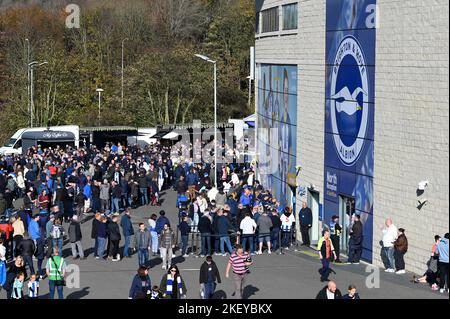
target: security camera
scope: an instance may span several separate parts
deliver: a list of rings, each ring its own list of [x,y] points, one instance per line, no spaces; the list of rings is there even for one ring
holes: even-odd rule
[[[420,206],[423,206],[428,204],[428,199],[419,199],[418,202]]]
[[[301,165],[297,165],[296,167],[295,165],[296,170],[298,170],[298,171],[302,169],[302,166]]]
[[[418,189],[423,191],[424,190],[427,188],[429,182],[427,181],[421,181],[420,183],[419,181],[418,188]]]

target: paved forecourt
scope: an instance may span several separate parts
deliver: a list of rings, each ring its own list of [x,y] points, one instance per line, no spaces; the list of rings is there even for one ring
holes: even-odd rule
[[[318,270],[321,266],[314,249],[302,248],[298,251],[288,250],[284,255],[272,254],[257,255],[253,257],[254,263],[247,281],[243,298],[256,299],[313,299],[325,284],[320,282]],[[64,288],[64,298],[113,299],[127,299],[131,283],[138,267],[137,254],[117,262],[93,259],[93,248],[94,241],[90,238],[92,219],[91,215],[84,218],[82,222],[83,241],[83,248],[88,256],[86,260],[72,260],[70,246],[66,239],[63,251],[68,265],[74,264],[78,266],[80,271],[80,288]],[[384,299],[398,298],[419,299],[448,298],[447,294],[442,295],[432,291],[426,286],[411,283],[412,274],[401,275],[386,274],[380,269],[380,288],[370,289],[366,287],[366,277],[371,274],[366,272],[366,265],[336,265],[331,267],[337,272],[331,275],[330,279],[335,280],[340,290],[345,294],[349,284],[356,285],[362,298],[367,299],[371,298]],[[191,256],[187,258],[180,257],[180,251],[178,251],[173,261],[178,264],[187,287],[189,299],[199,298],[199,269],[204,259]],[[162,208],[173,225],[177,225],[176,193],[168,189],[162,195],[163,202],[161,207],[140,207],[132,212],[132,221],[136,230],[140,222],[146,222],[152,213],[158,213]],[[215,297],[222,299],[231,299],[233,291],[233,279],[225,279],[225,270],[228,257],[214,256],[222,277],[222,283],[217,286]],[[166,273],[161,269],[162,263],[160,257],[150,257],[150,275],[153,285],[159,285],[162,277]],[[48,280],[41,281],[40,296],[45,299],[48,294]],[[1,299],[7,298],[4,289],[0,294]],[[64,224],[66,230],[69,224]]]

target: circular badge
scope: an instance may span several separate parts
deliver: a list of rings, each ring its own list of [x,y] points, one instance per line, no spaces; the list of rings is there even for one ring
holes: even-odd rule
[[[332,73],[330,94],[331,108],[331,121],[335,147],[339,155],[340,160],[347,166],[351,166],[355,163],[359,156],[363,147],[368,123],[368,110],[369,90],[367,69],[363,51],[357,40],[352,36],[347,36],[341,42],[336,52]]]

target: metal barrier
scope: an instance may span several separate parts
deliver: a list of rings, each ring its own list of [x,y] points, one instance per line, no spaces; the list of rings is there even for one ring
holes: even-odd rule
[[[201,252],[201,234],[198,230],[196,225],[192,226],[191,224],[191,231],[188,236],[188,240],[186,253],[190,252],[189,251],[189,247],[191,249],[190,254],[198,257]],[[296,249],[297,251],[298,247],[297,233],[295,228],[292,228],[288,231],[283,231],[281,228],[278,234],[278,245],[277,250],[280,250],[279,254],[284,254],[284,236],[288,236],[288,247],[293,247],[293,241],[295,241]],[[259,237],[270,236],[270,239],[272,246],[273,244],[272,232],[268,233],[256,233],[251,237],[254,242],[254,248],[255,252],[259,244]],[[230,238],[231,243],[234,249],[236,244],[242,244],[242,234],[239,232],[232,232],[228,234]],[[211,252],[220,253],[220,247],[215,247],[215,241],[223,236],[216,234],[211,234],[208,236],[210,241]],[[179,227],[177,227],[176,238],[176,248],[182,250],[182,241],[178,240],[181,238]]]

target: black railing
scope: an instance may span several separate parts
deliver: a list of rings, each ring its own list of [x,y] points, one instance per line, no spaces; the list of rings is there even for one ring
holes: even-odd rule
[[[296,248],[298,248],[297,232],[295,228],[292,228],[287,231],[281,229],[277,233],[277,241],[278,245],[274,251],[279,250],[279,254],[285,254],[285,240],[287,240],[287,247],[291,247],[295,244]],[[191,248],[191,255],[199,256],[201,252],[201,234],[198,230],[198,226],[194,225],[191,225],[191,230],[188,236],[188,240],[186,254]],[[271,244],[273,245],[273,232],[267,233],[256,233],[250,236],[250,240],[254,240],[254,250],[256,251],[259,246],[259,237],[270,237]],[[242,236],[241,232],[231,231],[227,234],[230,238],[231,243],[234,249],[236,244],[242,244]],[[210,250],[219,253],[215,248],[215,240],[225,235],[211,233],[208,235],[210,242]],[[177,227],[176,238],[176,248],[182,250],[182,245],[180,231],[179,227]],[[262,243],[266,245],[266,242]]]

